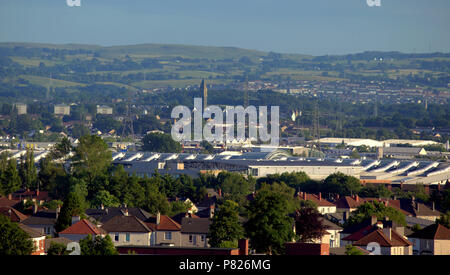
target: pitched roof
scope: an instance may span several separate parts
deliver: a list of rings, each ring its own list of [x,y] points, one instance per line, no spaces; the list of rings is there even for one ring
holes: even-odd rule
[[[39,201],[41,200],[48,201],[52,198],[49,197],[49,192],[47,191],[36,191],[26,190],[23,190],[15,192],[12,195],[13,199],[19,199],[19,200],[27,198],[33,199],[37,199]]]
[[[90,222],[86,219],[83,219],[81,220],[62,231],[58,233],[61,234],[80,234],[84,235],[86,234],[99,235],[107,233],[103,229],[99,228]]]
[[[156,223],[156,217],[153,217],[147,220],[146,223],[151,229],[158,231],[180,231],[181,229],[181,225],[169,217],[165,215],[160,215],[160,222],[157,226]]]
[[[23,221],[23,224],[30,225],[54,225],[56,221],[56,210],[46,210],[42,211],[39,211],[35,214],[34,214]]]
[[[47,253],[48,250],[53,242],[56,243],[60,243],[66,245],[69,243],[73,242],[73,241],[67,238],[63,237],[56,237],[58,238],[54,238],[46,239],[45,244],[45,252]]]
[[[322,218],[322,224],[326,226],[327,228],[325,229],[330,230],[342,230],[343,228],[339,226],[325,218]]]
[[[342,196],[344,197],[340,197],[335,203],[335,204],[337,207],[338,208],[350,209],[351,208],[356,208],[365,202],[365,199],[358,196],[350,197],[352,196]]]
[[[124,216],[118,215],[112,218],[102,225],[102,228],[108,232],[142,232],[146,233],[154,231],[146,225],[143,221],[138,218],[134,216]]]
[[[180,213],[172,217],[172,221],[173,220],[179,224],[180,224],[181,227],[182,220],[184,217],[195,218],[200,218],[200,217],[194,214],[190,213]]]
[[[116,216],[124,216],[127,210],[129,216],[134,216],[141,220],[141,221],[145,221],[152,216],[151,214],[140,208],[136,208],[114,207],[107,207],[109,208],[99,209],[87,209],[85,212],[87,215],[102,223],[105,223]]]
[[[45,235],[38,231],[32,228],[21,223],[18,223],[18,226],[24,231],[32,238],[37,238],[45,236]]]
[[[410,246],[413,244],[412,243],[399,235],[395,230],[391,230],[391,239],[389,239],[389,237],[385,235],[382,229],[376,229],[359,240],[353,243],[353,245],[360,246],[365,246],[372,242],[376,242],[377,243],[382,247],[389,247],[406,246]]]
[[[11,207],[0,207],[0,214],[2,214],[8,217],[9,217],[12,222],[21,222],[28,218],[28,217],[17,210]]]
[[[335,204],[330,202],[323,198],[322,199],[320,192],[318,195],[314,194],[309,194],[305,192],[300,192],[297,194],[297,198],[301,200],[307,200],[312,201],[318,205],[320,207],[333,207],[337,206]]]
[[[209,231],[209,227],[212,221],[208,218],[186,218],[186,217],[182,219],[181,228],[181,233],[198,233],[207,234]]]
[[[0,207],[13,207],[21,201],[18,200],[11,200],[6,197],[0,197]]]
[[[423,229],[408,236],[410,238],[426,239],[441,240],[450,240],[450,229],[440,224],[436,223],[426,227]]]
[[[405,211],[410,215],[411,215],[415,217],[420,216],[429,216],[433,217],[434,216],[439,217],[442,213],[436,209],[434,210],[426,205],[422,203],[409,199],[400,199],[400,203],[401,209]]]

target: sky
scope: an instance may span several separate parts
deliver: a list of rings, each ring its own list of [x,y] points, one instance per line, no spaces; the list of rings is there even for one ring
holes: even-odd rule
[[[294,53],[315,55],[344,54],[375,50],[384,51],[399,51],[408,53],[441,52],[450,52],[450,0],[379,0],[381,6],[370,7],[365,0],[80,0],[81,7],[69,7],[66,0],[0,0],[0,42],[33,42],[63,44],[70,43],[103,45],[101,46],[159,43],[213,46],[227,46],[283,53]]]

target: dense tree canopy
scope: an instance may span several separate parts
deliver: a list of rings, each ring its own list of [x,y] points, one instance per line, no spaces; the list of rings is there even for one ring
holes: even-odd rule
[[[145,136],[142,140],[143,145],[142,149],[145,151],[157,152],[170,153],[177,153],[181,152],[181,147],[180,143],[173,140],[171,136],[172,135],[160,133],[150,133]]]
[[[0,213],[0,255],[29,255],[33,252],[34,246],[28,234],[21,229],[17,224],[10,221],[7,217]]]

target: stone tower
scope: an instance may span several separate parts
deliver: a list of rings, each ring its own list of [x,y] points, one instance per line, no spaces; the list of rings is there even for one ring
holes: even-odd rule
[[[207,86],[204,79],[203,78],[200,86],[200,90],[203,94],[203,109],[206,109],[207,105]]]

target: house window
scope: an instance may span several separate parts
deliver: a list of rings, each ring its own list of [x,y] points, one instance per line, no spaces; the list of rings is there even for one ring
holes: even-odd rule
[[[191,244],[193,240],[193,236],[191,235],[189,235],[189,241]]]
[[[165,232],[165,240],[171,240],[172,238],[172,232]]]
[[[205,235],[201,235],[201,241],[204,242],[205,240]]]
[[[116,233],[114,238],[115,242],[118,242],[119,240],[119,235],[120,234]]]
[[[130,233],[126,233],[126,238],[125,242],[130,242]]]
[[[258,176],[258,169],[256,168],[252,168],[251,173],[252,171],[252,176]]]

